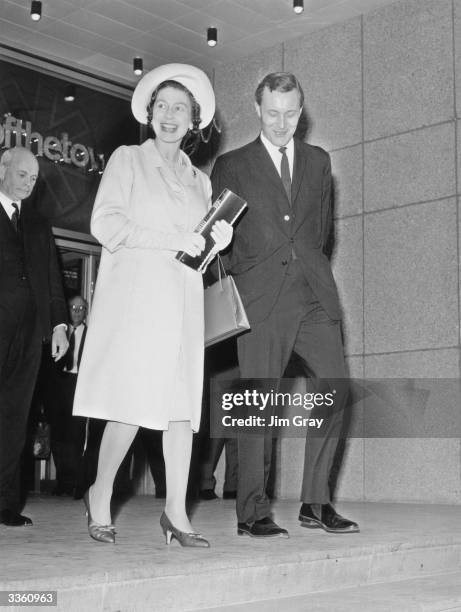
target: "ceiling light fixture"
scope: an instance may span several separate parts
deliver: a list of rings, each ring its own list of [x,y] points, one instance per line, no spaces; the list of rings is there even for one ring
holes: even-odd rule
[[[209,27],[207,30],[207,44],[211,47],[213,47],[217,45],[217,28],[215,27]]]
[[[39,21],[41,19],[42,9],[42,2],[39,0],[32,0],[31,5],[31,19],[35,21]]]
[[[140,57],[135,57],[133,60],[133,70],[134,74],[138,76],[142,75],[143,71],[143,59]]]
[[[304,0],[294,0],[293,3],[293,9],[296,14],[300,14],[303,12],[304,8]]]
[[[75,101],[76,94],[75,89],[75,85],[71,84],[69,84],[65,86],[64,93],[64,98],[65,102],[71,102]]]

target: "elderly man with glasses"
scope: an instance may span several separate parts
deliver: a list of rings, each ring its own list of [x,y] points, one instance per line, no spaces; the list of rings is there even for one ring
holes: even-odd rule
[[[78,295],[69,299],[68,304],[70,321],[68,327],[69,348],[65,357],[60,363],[61,367],[58,378],[56,400],[50,417],[51,425],[51,447],[56,469],[56,486],[52,494],[81,497],[82,489],[86,483],[81,481],[84,477],[83,452],[86,429],[86,418],[72,416],[72,410],[78,371],[86,335],[87,328],[85,323],[88,306],[87,302],[82,296]]]

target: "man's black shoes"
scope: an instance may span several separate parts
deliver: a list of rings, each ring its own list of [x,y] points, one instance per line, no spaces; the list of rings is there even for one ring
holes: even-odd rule
[[[288,531],[280,527],[268,517],[256,521],[252,524],[243,522],[238,524],[237,532],[239,536],[245,534],[256,538],[279,537],[288,538],[289,536]]]
[[[319,527],[330,533],[354,533],[360,531],[358,524],[339,515],[332,506],[331,504],[309,504],[303,503],[300,510],[299,516],[302,526],[310,528],[315,528]]]
[[[0,523],[5,525],[14,527],[19,526],[28,526],[33,524],[31,519],[18,513],[8,509],[0,510]]]
[[[201,500],[208,501],[218,499],[218,495],[215,493],[214,489],[203,489],[199,491],[199,497]],[[236,499],[237,492],[232,490],[230,491],[223,491],[223,499]]]
[[[218,497],[214,491],[213,489],[204,489],[200,491],[199,492],[199,497],[201,500],[208,501],[218,499]]]
[[[68,496],[72,497],[74,494],[74,487],[71,485],[67,485],[57,484],[56,486],[51,493],[51,495],[56,496]]]

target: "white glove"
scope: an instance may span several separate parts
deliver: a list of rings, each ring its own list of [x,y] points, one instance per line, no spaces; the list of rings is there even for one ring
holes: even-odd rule
[[[215,222],[212,228],[211,236],[215,243],[215,245],[212,250],[214,254],[225,249],[230,243],[232,239],[233,235],[233,226],[226,221],[220,220]]]
[[[199,234],[195,232],[185,232],[183,233],[179,233],[173,236],[171,243],[172,250],[183,251],[192,257],[198,256],[203,250],[205,246],[205,239]]]

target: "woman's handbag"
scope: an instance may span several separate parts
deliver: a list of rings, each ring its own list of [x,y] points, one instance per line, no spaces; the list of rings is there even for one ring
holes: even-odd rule
[[[218,269],[219,279],[204,290],[205,334],[205,346],[207,347],[229,338],[251,328],[241,299],[234,281],[232,277],[226,274],[221,260],[218,254]]]

